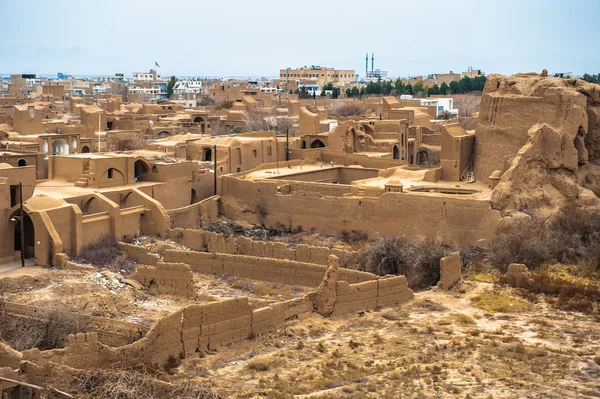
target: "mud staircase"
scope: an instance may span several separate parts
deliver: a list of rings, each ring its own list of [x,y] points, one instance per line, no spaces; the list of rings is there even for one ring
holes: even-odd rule
[[[89,166],[85,165],[83,172],[75,183],[76,188],[77,187],[86,187],[88,186],[89,176]]]
[[[461,176],[461,181],[465,182],[466,183],[471,183],[475,182],[475,178],[473,170],[474,157],[472,156],[467,167],[462,171]]]

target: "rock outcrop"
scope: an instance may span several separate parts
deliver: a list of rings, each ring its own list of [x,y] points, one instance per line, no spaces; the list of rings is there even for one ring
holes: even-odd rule
[[[492,194],[492,204],[494,208],[507,212],[518,210],[557,207],[567,201],[575,201],[584,205],[591,205],[600,203],[591,190],[600,187],[600,85],[591,84],[581,80],[546,77],[535,74],[519,74],[508,77],[493,74],[488,78],[482,99],[476,135],[474,170],[477,180],[487,182],[495,171],[499,170],[503,172],[499,182]]]

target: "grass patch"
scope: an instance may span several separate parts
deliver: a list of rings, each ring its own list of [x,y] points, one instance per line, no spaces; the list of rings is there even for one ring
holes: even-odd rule
[[[494,312],[517,313],[525,312],[531,310],[532,306],[530,302],[515,296],[507,294],[498,290],[490,290],[476,296],[472,301],[473,306],[475,306],[486,311]]]

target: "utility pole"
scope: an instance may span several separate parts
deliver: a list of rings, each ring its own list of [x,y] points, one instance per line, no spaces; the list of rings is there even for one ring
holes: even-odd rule
[[[217,195],[217,147],[215,144],[213,147],[214,171],[214,195]]]
[[[279,166],[278,149],[278,142],[277,135],[275,135],[276,154],[276,174],[279,174]]]
[[[21,264],[23,268],[25,265],[25,242],[24,219],[23,201],[22,186],[22,182],[19,182],[19,188],[20,210],[20,224],[21,254]]]
[[[289,125],[286,129],[286,158],[285,156],[286,161],[289,161]]]

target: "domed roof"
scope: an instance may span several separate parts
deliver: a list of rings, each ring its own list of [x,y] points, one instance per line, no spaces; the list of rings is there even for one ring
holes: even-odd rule
[[[7,163],[0,163],[0,169],[8,169],[13,167],[13,166]]]
[[[24,202],[29,210],[42,210],[55,208],[63,206],[65,203],[65,201],[41,194],[30,198]]]

